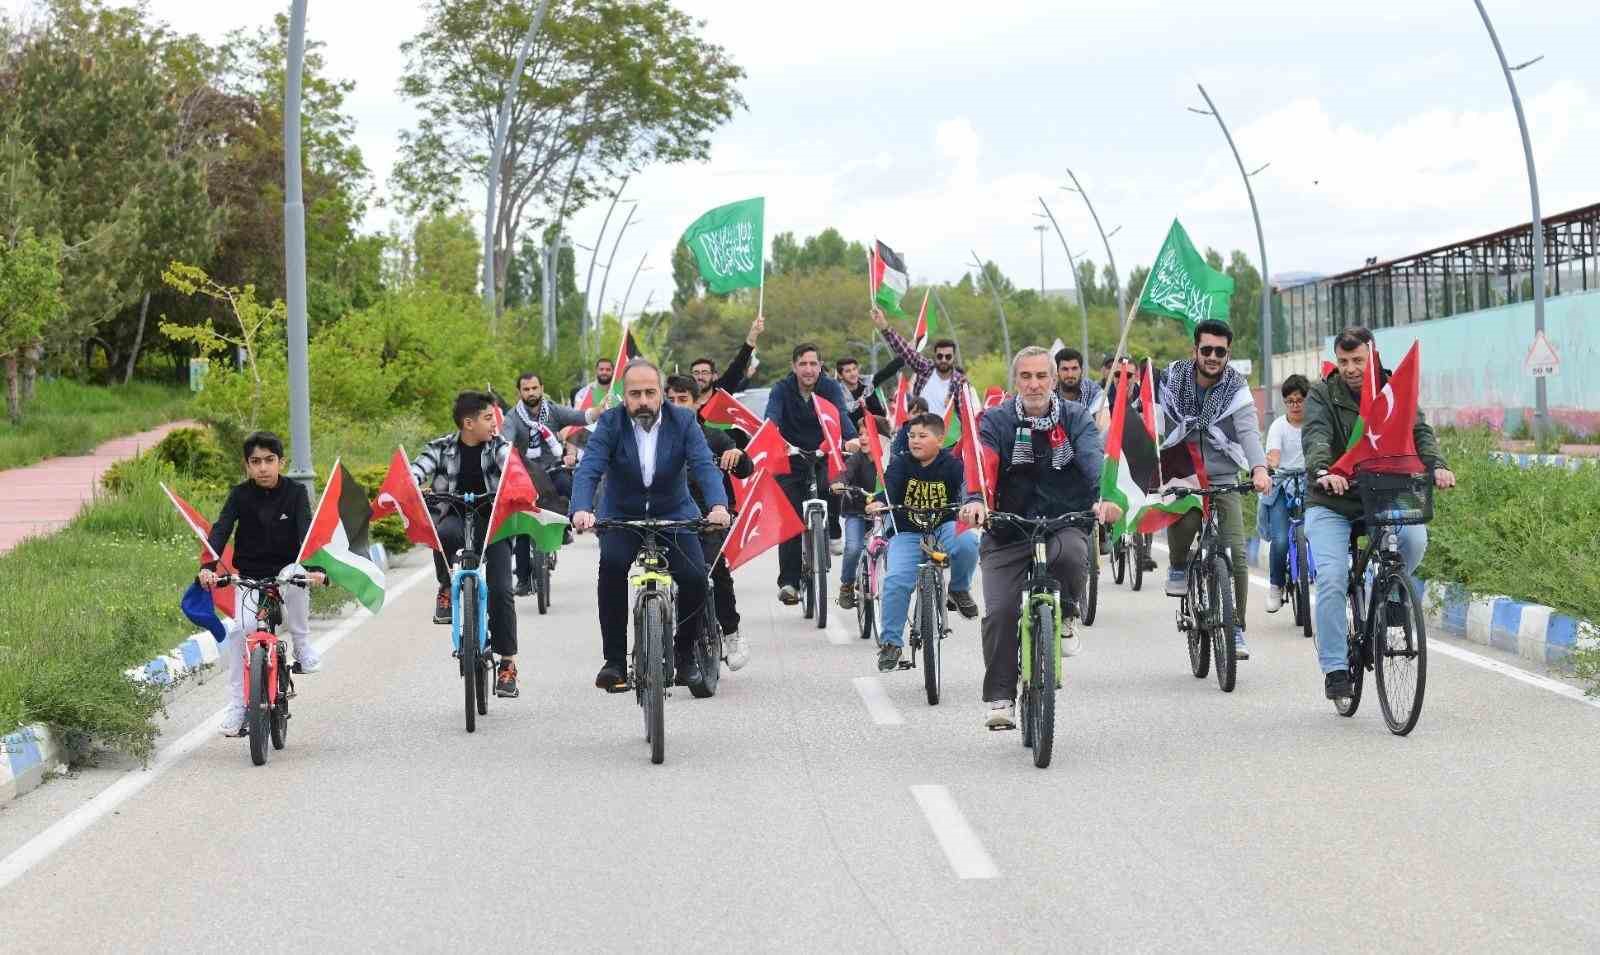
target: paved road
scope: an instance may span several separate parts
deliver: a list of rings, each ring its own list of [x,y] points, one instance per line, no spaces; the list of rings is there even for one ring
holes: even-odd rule
[[[1189,676],[1167,598],[1109,586],[1084,656],[1070,661],[1055,766],[1034,770],[1016,735],[981,728],[977,624],[960,621],[947,649],[947,705],[927,707],[916,671],[878,677],[869,647],[841,631],[820,632],[771,600],[771,555],[739,574],[754,660],[711,700],[670,699],[667,763],[651,766],[631,696],[605,696],[589,686],[599,660],[593,605],[595,547],[586,540],[566,552],[550,617],[521,601],[523,698],[496,702],[474,736],[465,735],[446,632],[425,622],[432,587],[416,586],[328,653],[329,670],[304,680],[289,747],[263,768],[250,767],[243,742],[211,738],[6,889],[0,950],[75,951],[216,949],[252,937],[287,951],[423,949],[909,951],[1309,950],[1594,951],[1600,947],[1600,826],[1600,710],[1435,654],[1425,715],[1410,739],[1389,736],[1374,706],[1341,720],[1324,700],[1309,645],[1254,604],[1253,651],[1231,696]],[[108,769],[48,786],[0,818],[0,853],[9,852],[116,773]],[[179,708],[191,720],[221,702],[214,684]]]

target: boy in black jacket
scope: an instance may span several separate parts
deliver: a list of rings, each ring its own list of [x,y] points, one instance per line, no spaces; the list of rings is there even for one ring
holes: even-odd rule
[[[927,512],[958,507],[969,500],[979,500],[979,495],[967,493],[963,463],[941,447],[945,434],[943,418],[926,412],[909,420],[909,453],[893,458],[886,470],[886,494],[880,494],[868,508],[872,514],[893,507],[894,536],[890,538],[883,589],[883,610],[878,667],[880,671],[896,670],[902,653],[904,626],[921,556],[921,539]],[[977,618],[978,608],[969,590],[978,555],[976,535],[959,533],[953,511],[938,518],[934,532],[940,548],[950,555],[951,569],[949,597],[964,617]]]
[[[249,477],[233,487],[207,540],[213,552],[223,554],[230,537],[234,538],[234,565],[240,576],[261,579],[277,577],[284,568],[294,564],[311,522],[311,502],[304,486],[281,476],[284,453],[282,439],[270,432],[254,432],[243,443],[243,457]],[[258,596],[257,592],[239,589],[237,615],[219,651],[227,677],[227,709],[219,729],[224,736],[241,736],[245,717],[243,640],[247,628],[254,628]],[[283,625],[292,638],[296,674],[312,673],[320,669],[320,658],[310,643],[308,591],[303,588],[292,586],[282,588]],[[197,581],[208,591],[217,583],[217,561],[203,564]],[[319,572],[307,571],[314,584],[326,583],[326,577]]]
[[[837,606],[846,610],[855,610],[857,599],[855,586],[858,564],[863,552],[868,522],[866,506],[878,483],[876,469],[869,453],[865,449],[852,453],[848,458],[845,472],[829,488],[840,501],[844,535],[844,546]],[[874,417],[881,434],[889,432],[887,421],[880,417]],[[868,429],[862,440],[876,440],[876,436]]]

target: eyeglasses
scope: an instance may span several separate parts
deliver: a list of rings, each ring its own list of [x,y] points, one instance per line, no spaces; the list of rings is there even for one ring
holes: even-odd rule
[[[952,353],[936,353],[935,356],[936,360],[953,361],[956,356]]]
[[[1226,357],[1229,352],[1229,348],[1225,346],[1198,346],[1197,351],[1203,357]]]
[[[1296,397],[1284,398],[1286,405],[1295,406],[1303,405],[1305,402],[1305,397],[1294,398]]]

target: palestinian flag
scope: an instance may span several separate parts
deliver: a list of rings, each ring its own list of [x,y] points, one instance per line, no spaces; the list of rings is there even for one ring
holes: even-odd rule
[[[761,420],[748,408],[723,389],[719,388],[714,390],[711,396],[700,410],[701,419],[708,426],[721,429],[737,428],[752,436],[761,425]]]
[[[1149,358],[1144,361],[1140,386],[1141,416],[1146,429],[1153,439],[1158,439],[1162,432],[1160,425],[1160,405],[1157,390],[1157,380],[1154,372],[1153,359]],[[1144,487],[1155,487],[1152,483]]]
[[[1102,499],[1118,504],[1124,513],[1113,527],[1113,535],[1123,535],[1131,526],[1148,533],[1141,525],[1143,518],[1168,502],[1146,494],[1146,489],[1156,487],[1157,457],[1154,438],[1142,417],[1131,413],[1128,399],[1130,374],[1124,369],[1119,371],[1116,400],[1107,434],[1100,493]]]
[[[336,458],[329,481],[313,514],[311,526],[298,554],[297,563],[324,571],[331,582],[343,587],[370,611],[376,613],[383,604],[385,589],[385,574],[367,557],[369,549],[370,504],[367,493]]]
[[[934,315],[930,316],[928,312],[928,306],[931,288],[925,294],[919,312],[917,323],[912,336],[913,349],[920,352],[924,350],[939,330],[938,326],[937,307]]]
[[[218,555],[208,543],[212,525],[201,513],[162,482],[160,486],[184,522],[198,538],[200,543],[199,561],[202,565],[216,560],[218,573],[233,573],[233,545],[231,541],[226,545],[222,554]],[[236,590],[232,586],[225,588],[214,588],[211,594],[217,611],[231,617],[236,614]]]
[[[537,491],[519,454],[507,455],[507,462],[494,498],[489,520],[487,541],[490,545],[507,538],[525,535],[531,537],[538,550],[545,553],[555,552],[562,544],[569,521],[564,515],[539,508]]]
[[[904,317],[901,301],[909,287],[909,276],[902,256],[880,241],[875,240],[873,248],[869,252],[869,277],[873,300],[886,314]]]
[[[621,332],[618,352],[613,364],[613,378],[609,389],[604,400],[604,406],[609,407],[622,401],[624,370],[629,361],[643,356],[632,336],[631,330],[624,326]]]
[[[1165,496],[1165,492],[1201,488],[1208,486],[1198,446],[1191,441],[1183,441],[1161,451],[1158,458],[1161,479],[1160,488],[1162,494],[1150,497],[1148,505],[1139,519],[1136,530],[1141,533],[1154,533],[1175,523],[1191,510],[1201,509],[1204,505],[1201,498],[1191,493],[1172,498]]]

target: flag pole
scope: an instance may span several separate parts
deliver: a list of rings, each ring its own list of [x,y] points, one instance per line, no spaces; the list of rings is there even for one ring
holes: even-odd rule
[[[765,269],[764,248],[760,264],[760,276],[758,284],[758,318],[764,314],[764,275]]]
[[[873,282],[873,277],[875,257],[875,240],[874,245],[867,250],[868,266],[867,275],[868,281],[869,303],[869,307],[875,306],[875,290]]]
[[[1113,356],[1113,368],[1115,369],[1117,360],[1124,355],[1129,334],[1138,309],[1138,305],[1144,295],[1154,271],[1153,267],[1147,273],[1139,293],[1128,306],[1128,311],[1124,320],[1121,336],[1116,351]]]

